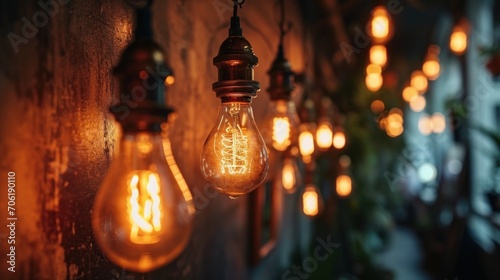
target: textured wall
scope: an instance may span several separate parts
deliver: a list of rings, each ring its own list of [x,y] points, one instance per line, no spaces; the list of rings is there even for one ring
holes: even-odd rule
[[[0,279],[246,279],[246,199],[230,200],[222,195],[211,198],[198,166],[200,152],[205,138],[215,121],[218,102],[211,90],[211,83],[216,80],[216,71],[211,61],[226,34],[231,0],[195,1],[184,0],[156,1],[153,14],[156,39],[165,50],[176,77],[176,82],[169,91],[168,102],[177,109],[178,117],[171,131],[171,139],[178,164],[195,196],[199,212],[195,220],[195,229],[191,243],[177,261],[149,275],[137,275],[123,272],[103,257],[91,234],[90,217],[94,197],[117,145],[118,130],[107,109],[116,93],[117,83],[109,73],[131,36],[132,11],[125,1],[40,1],[56,3],[57,9],[44,20],[42,7],[34,1],[1,1],[0,6],[0,156]],[[246,3],[242,11],[244,34],[251,41],[261,64],[256,70],[256,79],[261,81],[263,89],[267,88],[266,72],[274,55],[278,34],[275,1],[253,0]],[[7,272],[6,256],[7,174],[10,170],[16,174],[16,273]],[[294,22],[293,34],[287,39],[289,56],[296,71],[301,71],[303,56],[299,13],[293,2],[288,5],[288,15]],[[264,89],[254,103],[257,121],[262,120],[268,99]],[[37,31],[26,27],[25,20],[38,23]],[[7,37],[10,31],[22,37]]]

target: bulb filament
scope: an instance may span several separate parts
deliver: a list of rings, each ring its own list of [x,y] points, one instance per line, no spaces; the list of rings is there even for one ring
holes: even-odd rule
[[[230,113],[232,124],[229,124],[222,136],[221,143],[222,148],[221,153],[221,171],[224,175],[227,171],[230,174],[243,174],[247,173],[248,163],[248,137],[246,136],[241,128],[239,119],[240,103],[235,103],[231,105]]]
[[[139,244],[152,244],[160,241],[157,237],[155,238],[154,233],[160,231],[162,227],[160,220],[161,219],[160,200],[159,175],[149,171],[140,171],[134,174],[128,183],[129,187],[128,212],[129,220],[131,224],[130,240],[134,243]]]
[[[272,136],[273,144],[274,148],[280,151],[282,151],[286,149],[290,144],[290,131],[291,131],[289,119],[286,117],[275,117],[273,120],[273,132]]]

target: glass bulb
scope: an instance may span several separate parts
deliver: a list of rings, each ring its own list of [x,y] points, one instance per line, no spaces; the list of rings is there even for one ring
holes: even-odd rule
[[[333,146],[337,149],[342,149],[345,147],[346,143],[346,136],[342,128],[340,127],[338,128],[337,128],[335,133],[334,133],[332,141],[333,141]]]
[[[214,186],[218,191],[226,194],[233,198],[250,192],[256,188],[262,183],[266,176],[268,171],[268,156],[265,143],[256,125],[250,103],[246,102],[227,102],[221,104],[216,124],[207,138],[203,148],[201,160],[201,168],[204,178]]]
[[[454,28],[450,38],[450,48],[455,54],[460,55],[464,53],[466,51],[467,47],[467,34],[464,29],[460,26],[459,26],[454,27]]]
[[[385,7],[381,6],[378,6],[373,9],[370,31],[372,36],[380,41],[385,41],[389,37],[390,31],[390,18],[389,13]]]
[[[302,156],[304,163],[310,163],[311,161],[311,157],[314,152],[315,147],[314,146],[314,136],[312,132],[313,129],[311,124],[301,124],[300,126],[299,145],[299,149],[300,153]]]
[[[189,241],[192,227],[193,208],[180,187],[175,175],[167,164],[164,152],[160,133],[140,132],[136,133],[127,133],[122,137],[120,148],[97,195],[93,210],[92,225],[97,242],[105,255],[112,261],[125,269],[140,272],[146,272],[159,267],[171,261],[181,253]]]
[[[321,200],[319,192],[317,188],[314,184],[308,184],[306,187],[302,196],[303,212],[306,215],[311,217],[315,216],[319,213],[321,205]]]
[[[295,158],[288,157],[284,159],[281,175],[281,179],[283,187],[287,193],[291,194],[295,192],[299,183],[300,179],[300,175],[298,167]]]
[[[266,126],[263,134],[264,134],[266,141],[271,148],[271,146],[277,151],[282,152],[288,149],[288,148],[295,140],[297,133],[297,128],[300,122],[293,102],[284,100],[271,101],[271,109],[266,121]]]
[[[349,196],[352,190],[352,182],[351,178],[347,175],[339,175],[336,180],[336,191],[338,195],[342,197],[346,197]]]
[[[329,121],[321,121],[316,132],[316,140],[318,147],[322,150],[326,150],[328,149],[332,146],[332,142],[333,136],[332,126]]]

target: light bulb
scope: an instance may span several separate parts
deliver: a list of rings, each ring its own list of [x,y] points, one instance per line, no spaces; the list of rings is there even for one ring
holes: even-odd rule
[[[439,60],[435,57],[429,57],[424,63],[422,67],[422,70],[429,80],[435,80],[439,77],[440,71],[440,65]]]
[[[325,150],[329,149],[332,145],[332,141],[333,135],[332,126],[329,121],[320,121],[320,122],[316,131],[316,141],[318,146],[321,150]]]
[[[369,28],[371,35],[375,41],[381,43],[388,40],[391,34],[390,29],[391,22],[390,24],[390,16],[388,10],[383,6],[378,6],[373,9],[372,16],[370,23],[370,28]]]
[[[259,186],[265,178],[268,171],[268,157],[265,143],[256,125],[253,115],[252,109],[249,102],[223,102],[220,106],[216,124],[207,138],[204,145],[201,158],[201,168],[203,176],[217,190],[228,195],[233,198],[250,192]]]
[[[352,190],[352,183],[351,178],[347,175],[339,175],[336,180],[336,191],[339,196],[344,197],[349,196]]]
[[[319,192],[317,188],[314,184],[308,184],[306,187],[302,196],[302,199],[303,213],[308,216],[313,217],[317,215],[319,213],[321,204],[321,200]]]
[[[288,157],[284,159],[281,175],[281,179],[283,187],[287,193],[291,194],[295,192],[299,183],[300,179],[300,175],[297,164],[295,158]]]
[[[377,65],[381,67],[385,66],[385,65],[387,61],[387,51],[384,45],[375,45],[370,48],[370,63]]]
[[[417,98],[419,94],[418,90],[411,86],[408,86],[404,88],[402,92],[402,97],[406,102],[410,102],[415,98]]]
[[[192,229],[192,218],[193,214],[192,201],[188,201],[191,197],[189,190],[182,190],[178,181],[179,175],[174,174],[167,163],[163,149],[162,138],[159,132],[125,132],[120,144],[120,148],[97,195],[93,210],[92,223],[95,237],[104,254],[117,264],[126,269],[139,272],[146,272],[159,267],[171,261],[179,255],[188,243]]]
[[[418,70],[412,72],[410,83],[412,85],[410,86],[414,88],[421,94],[422,94],[426,92],[428,88],[428,82],[427,78],[423,72]]]
[[[276,100],[271,102],[271,109],[266,122],[266,126],[264,134],[269,146],[280,152],[282,152],[288,149],[292,143],[296,141],[298,127],[300,122],[293,102],[284,100]]]
[[[455,54],[460,55],[464,53],[466,51],[467,47],[467,34],[464,29],[460,26],[455,26],[451,35],[450,40],[450,48]]]
[[[315,147],[314,146],[314,136],[312,132],[312,125],[308,124],[302,124],[300,125],[299,146],[299,150],[304,162],[308,164],[311,160],[311,157],[314,152]]]
[[[366,75],[365,80],[366,88],[373,92],[379,91],[378,90],[382,87],[383,83],[383,76],[380,74],[374,73],[370,73]]]
[[[333,136],[333,146],[337,149],[341,149],[345,147],[346,143],[346,136],[342,128],[340,127],[338,128],[337,128]]]

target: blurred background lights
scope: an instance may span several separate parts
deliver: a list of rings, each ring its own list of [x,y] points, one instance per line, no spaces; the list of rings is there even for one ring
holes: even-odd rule
[[[431,182],[435,180],[437,176],[437,171],[434,165],[430,163],[425,163],[421,165],[420,166],[417,171],[419,179],[422,183],[427,183]]]
[[[337,149],[341,149],[345,147],[346,143],[346,137],[344,132],[343,129],[337,129],[334,134],[333,137],[333,146]]]
[[[347,175],[339,175],[336,180],[336,191],[338,195],[342,197],[346,197],[349,196],[352,190],[352,182],[351,178]]]
[[[387,59],[387,51],[385,46],[381,45],[375,45],[370,48],[370,63],[383,67],[386,65]]]
[[[447,164],[447,168],[449,173],[453,175],[457,175],[460,174],[461,171],[463,166],[462,162],[456,159],[451,159]]]
[[[366,86],[370,91],[375,92],[379,90],[382,86],[383,84],[383,78],[381,74],[371,73],[369,75],[368,73],[365,79]]]
[[[428,87],[428,81],[426,77],[422,71],[417,70],[412,73],[410,83],[413,88],[414,88],[421,94],[426,92]]]
[[[403,89],[402,96],[403,100],[407,102],[411,102],[412,100],[418,96],[418,92],[415,88],[411,86],[408,86]]]
[[[385,107],[385,104],[380,100],[375,100],[371,103],[370,107],[373,113],[378,114],[384,111]]]
[[[426,136],[432,134],[430,133],[434,133],[439,134],[444,132],[446,128],[446,120],[443,114],[439,113],[436,113],[431,116],[427,115],[422,115],[419,120],[418,125],[419,130],[422,134]]]
[[[425,97],[424,97],[420,95],[411,100],[409,104],[410,105],[410,109],[415,112],[420,112],[424,110],[426,106],[426,102]]]
[[[450,48],[455,54],[460,55],[464,53],[467,48],[467,35],[464,28],[462,26],[458,25],[453,28],[453,31],[450,38],[450,45],[449,43]]]

